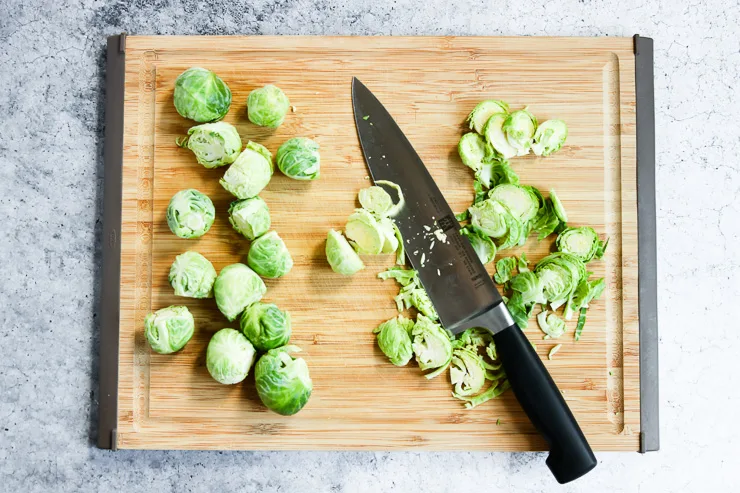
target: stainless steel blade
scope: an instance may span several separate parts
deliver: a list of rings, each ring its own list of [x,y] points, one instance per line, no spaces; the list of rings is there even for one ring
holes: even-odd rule
[[[502,329],[511,324],[511,318],[504,306],[500,295],[483,265],[480,261],[467,238],[459,234],[460,226],[448,204],[424,164],[390,114],[364,84],[354,77],[352,87],[354,115],[362,150],[374,181],[387,180],[398,184],[405,196],[405,205],[394,218],[403,237],[408,260],[419,273],[420,279],[439,315],[442,323],[450,332],[457,333],[470,327],[483,315],[504,312],[493,318],[507,324]],[[492,311],[497,305],[501,305],[498,310]]]

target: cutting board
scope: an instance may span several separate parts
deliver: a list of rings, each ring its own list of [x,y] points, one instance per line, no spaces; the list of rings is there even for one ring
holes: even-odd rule
[[[357,207],[356,192],[370,183],[353,122],[350,92],[351,77],[357,76],[378,96],[403,129],[455,211],[462,211],[471,203],[473,175],[458,158],[456,147],[467,114],[481,99],[503,99],[516,109],[526,105],[542,121],[555,117],[567,122],[570,132],[566,145],[552,157],[525,156],[511,161],[522,182],[559,193],[572,225],[589,225],[611,239],[605,258],[588,264],[596,277],[605,276],[609,285],[601,300],[592,304],[581,341],[573,340],[574,319],[560,341],[562,348],[551,361],[546,357],[555,342],[545,341],[533,318],[526,332],[596,450],[638,450],[640,429],[635,103],[635,61],[632,38],[569,38],[148,37],[129,36],[118,52],[126,61],[119,68],[123,89],[120,231],[114,241],[120,244],[117,353],[105,355],[103,361],[117,360],[113,391],[116,395],[112,448],[183,449],[371,449],[538,450],[547,448],[510,392],[469,411],[452,396],[448,374],[427,381],[415,364],[394,368],[377,348],[372,329],[397,314],[393,298],[399,286],[375,276],[395,262],[392,255],[363,257],[368,268],[352,277],[335,275],[325,261],[324,244],[329,228],[342,229],[349,214]],[[271,208],[274,229],[283,237],[296,262],[290,274],[278,280],[268,280],[265,299],[292,313],[292,344],[302,347],[315,387],[308,405],[294,417],[278,416],[259,403],[251,374],[243,384],[226,387],[212,380],[205,367],[205,350],[211,334],[224,327],[239,328],[219,314],[214,301],[175,297],[166,277],[176,254],[195,249],[212,261],[216,269],[244,260],[250,244],[229,226],[227,210],[233,197],[217,183],[225,168],[208,170],[198,164],[190,152],[174,144],[194,124],[176,113],[172,96],[176,77],[192,65],[212,69],[230,86],[234,100],[225,121],[234,124],[245,142],[252,139],[274,152],[287,138],[307,135],[321,144],[321,179],[302,183],[276,173],[261,195]],[[176,355],[153,354],[144,338],[143,319],[148,312],[174,304],[186,304],[195,316],[196,330],[191,342]],[[164,215],[171,196],[185,187],[198,189],[213,199],[218,217],[209,233],[197,240],[178,239],[169,231]],[[278,130],[259,128],[246,120],[247,93],[270,82],[282,88],[295,107]],[[538,243],[533,235],[521,250],[535,263],[551,250],[554,237]]]

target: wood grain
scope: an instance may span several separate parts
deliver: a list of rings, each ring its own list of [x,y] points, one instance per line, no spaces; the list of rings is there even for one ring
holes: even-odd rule
[[[454,210],[463,210],[471,201],[472,175],[457,158],[456,149],[466,115],[477,102],[486,98],[504,99],[517,108],[526,104],[539,119],[562,118],[571,130],[566,146],[552,158],[518,157],[512,163],[524,183],[557,190],[574,225],[590,225],[612,238],[605,260],[588,264],[597,276],[608,276],[608,289],[601,300],[593,304],[582,340],[574,342],[571,327],[555,360],[545,359],[553,343],[544,342],[534,322],[527,331],[595,449],[638,450],[639,426],[634,58],[631,38],[508,38],[152,37],[127,37],[124,154],[118,447],[169,449],[382,449],[537,450],[546,447],[510,393],[468,412],[451,396],[447,376],[427,382],[414,365],[398,369],[387,362],[374,343],[373,328],[396,313],[392,297],[398,291],[393,282],[376,280],[376,273],[393,264],[392,256],[365,257],[368,268],[350,279],[335,275],[326,264],[323,252],[327,229],[341,229],[356,204],[356,192],[369,184],[352,117],[349,81],[356,75],[381,99],[414,145]],[[217,182],[225,169],[208,170],[197,164],[191,153],[174,145],[192,123],[178,116],[171,101],[175,77],[192,65],[214,69],[230,86],[234,100],[226,120],[237,127],[244,141],[255,140],[275,152],[281,143],[292,136],[308,136],[321,143],[322,177],[314,183],[296,182],[276,173],[262,196],[271,208],[274,229],[283,237],[296,263],[287,277],[269,282],[266,298],[291,312],[294,329],[292,342],[302,347],[314,381],[314,394],[303,412],[287,419],[266,410],[257,399],[251,375],[243,385],[223,386],[212,380],[205,369],[204,354],[210,334],[223,327],[238,327],[221,316],[212,300],[191,300],[174,297],[166,275],[175,256],[189,249],[200,251],[219,268],[244,259],[249,244],[230,228],[226,211],[232,198]],[[143,336],[143,317],[151,310],[184,302],[196,316],[196,334],[183,351],[169,357],[151,353]],[[184,188],[196,188],[212,197],[218,215],[211,231],[199,240],[182,240],[169,233],[164,216],[170,196]],[[278,84],[297,108],[277,131],[255,127],[245,118],[248,91],[268,83]],[[530,239],[524,249],[534,262],[548,253],[552,242]]]

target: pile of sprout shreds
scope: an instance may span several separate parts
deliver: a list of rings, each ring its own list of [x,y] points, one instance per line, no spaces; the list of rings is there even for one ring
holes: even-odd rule
[[[279,278],[289,273],[294,263],[283,240],[271,227],[270,210],[259,194],[269,183],[274,171],[273,155],[264,145],[249,141],[244,147],[236,127],[222,120],[230,109],[232,94],[227,84],[213,72],[202,68],[190,68],[176,79],[174,95],[175,108],[181,116],[202,123],[189,129],[186,137],[177,140],[178,146],[191,150],[200,164],[209,169],[230,165],[220,180],[220,184],[235,197],[228,210],[228,218],[235,231],[251,242],[246,262],[227,265],[218,274],[210,261],[197,251],[186,251],[175,258],[169,273],[169,280],[177,296],[192,298],[215,298],[216,305],[230,323],[238,320],[239,330],[224,327],[213,335],[207,347],[206,366],[211,376],[222,385],[242,383],[254,364],[256,389],[261,401],[270,409],[282,415],[292,415],[301,410],[310,397],[313,386],[305,360],[290,355],[301,349],[288,343],[292,332],[290,314],[273,304],[260,301],[268,290],[262,278]],[[185,189],[172,196],[166,215],[168,225],[173,234],[184,239],[199,238],[208,232],[215,219],[215,207],[209,197],[196,189]],[[195,321],[187,306],[163,307],[145,318],[145,335],[153,350],[161,354],[169,354],[183,349],[194,333]],[[319,144],[305,137],[294,137],[279,146],[275,162],[283,174],[297,180],[314,180],[320,177]],[[290,106],[288,98],[278,86],[269,85],[251,91],[247,101],[249,121],[257,125],[275,129],[282,124]]]

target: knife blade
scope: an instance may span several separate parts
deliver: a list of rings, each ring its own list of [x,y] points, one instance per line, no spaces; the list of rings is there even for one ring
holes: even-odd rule
[[[392,217],[401,233],[408,258],[439,315],[441,323],[449,332],[458,333],[470,327],[483,327],[491,332],[510,385],[525,412],[550,446],[550,453],[546,462],[558,482],[565,483],[584,475],[596,466],[596,459],[578,424],[549,373],[527,338],[514,322],[490,277],[467,239],[459,233],[460,227],[451,209],[419,156],[396,122],[382,104],[362,82],[353,77],[352,96],[355,122],[363,154],[374,181],[388,180],[399,186],[405,198],[404,206]]]

